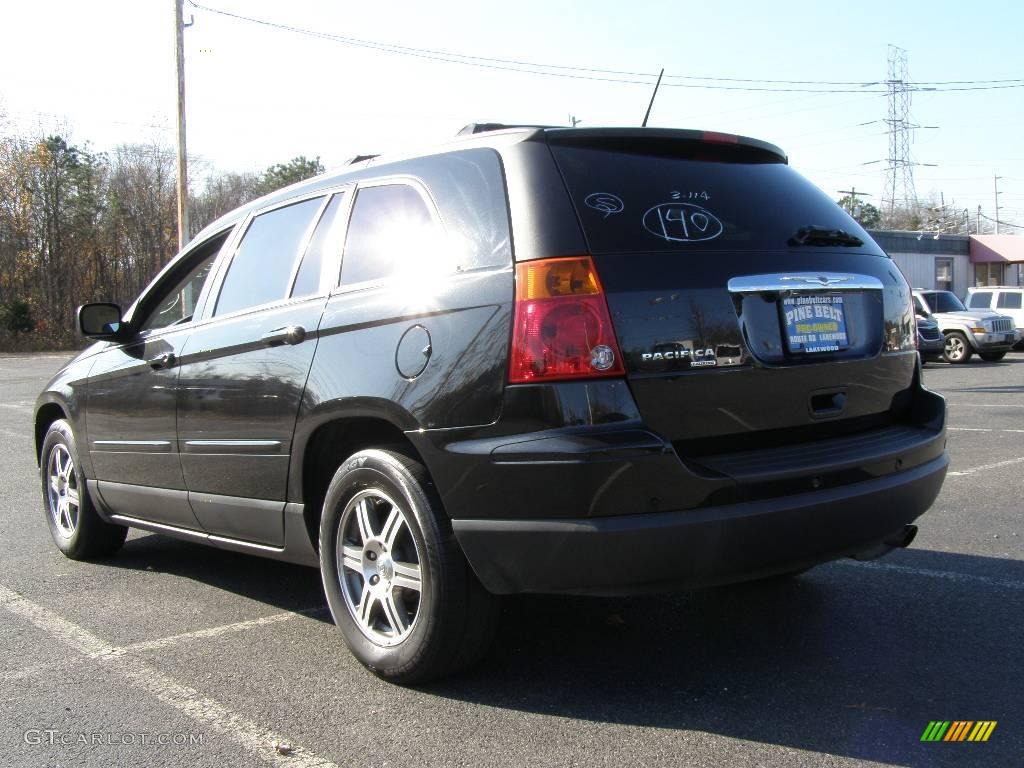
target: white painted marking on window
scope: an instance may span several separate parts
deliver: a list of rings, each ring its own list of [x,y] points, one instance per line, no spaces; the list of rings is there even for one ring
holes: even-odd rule
[[[110,647],[99,638],[57,614],[23,597],[0,585],[0,606],[64,642],[79,653],[93,659],[102,659],[101,663],[120,674],[128,683],[148,693],[162,703],[192,718],[211,730],[219,733],[241,745],[259,759],[271,764],[291,766],[295,768],[337,768],[334,764],[297,745],[288,755],[277,754],[272,742],[294,743],[289,739],[254,722],[192,688],[182,684],[148,664],[138,660],[102,654]]]
[[[947,472],[947,477],[965,476],[977,473],[977,472],[1000,468],[1015,465],[1024,462],[1024,456],[1016,458],[980,466],[965,470]]]
[[[873,562],[863,562],[852,560],[838,560],[834,564],[868,569],[902,573],[965,583],[976,583],[994,587],[1016,590],[1024,590],[1024,582],[1015,580],[1001,579],[949,571],[932,570],[892,564]]]

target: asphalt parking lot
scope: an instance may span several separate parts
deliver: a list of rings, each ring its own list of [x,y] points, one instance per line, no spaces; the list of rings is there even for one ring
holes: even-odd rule
[[[848,561],[822,566],[792,581],[632,599],[520,597],[506,601],[498,643],[482,667],[471,675],[413,690],[381,683],[349,657],[330,623],[317,571],[133,532],[120,555],[101,564],[65,560],[52,544],[42,514],[31,436],[32,403],[62,355],[0,356],[0,697],[0,765],[321,766],[671,766],[1020,765],[1024,749],[1024,524],[1024,354],[1014,353],[998,364],[928,365],[925,383],[949,398],[951,471],[913,546],[869,565]],[[921,734],[932,720],[998,721],[987,743],[921,743]]]

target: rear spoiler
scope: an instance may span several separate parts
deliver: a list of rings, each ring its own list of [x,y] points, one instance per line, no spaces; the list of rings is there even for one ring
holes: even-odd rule
[[[704,149],[709,151],[715,160],[788,164],[788,157],[778,146],[756,139],[737,135],[695,130],[655,128],[545,128],[540,131],[549,143],[554,145],[598,148],[626,152],[640,152],[668,156],[680,156],[705,155]]]

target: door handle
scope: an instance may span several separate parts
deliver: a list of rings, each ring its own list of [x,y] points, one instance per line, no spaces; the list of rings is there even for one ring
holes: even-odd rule
[[[306,333],[304,328],[298,325],[294,325],[272,330],[261,336],[261,341],[266,345],[271,346],[280,344],[295,345],[300,343],[305,339]]]
[[[148,365],[155,370],[167,368],[173,366],[176,360],[174,353],[167,352],[147,360]]]

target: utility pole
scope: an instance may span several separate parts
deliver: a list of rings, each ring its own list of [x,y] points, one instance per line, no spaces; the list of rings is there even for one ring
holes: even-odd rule
[[[977,223],[976,230],[978,235],[982,235],[982,209],[981,205],[978,205],[977,210]]]
[[[1002,178],[995,174],[994,175],[994,204],[995,234],[1000,234],[1000,220],[999,216],[1000,206],[998,202],[1000,193],[998,189],[998,181]]]
[[[863,196],[869,196],[871,193],[857,192],[854,185],[850,190],[838,190],[839,194],[850,196],[849,211],[850,215],[856,217],[857,199],[858,195]]]
[[[183,249],[188,239],[187,159],[186,146],[185,78],[184,73],[184,55],[183,34],[185,27],[192,25],[192,16],[186,26],[183,16],[183,0],[175,0],[175,52],[177,75],[177,163],[178,167],[177,182],[178,248]]]
[[[571,126],[574,128],[583,121],[579,119],[574,116],[575,115],[570,114],[569,119]]]

